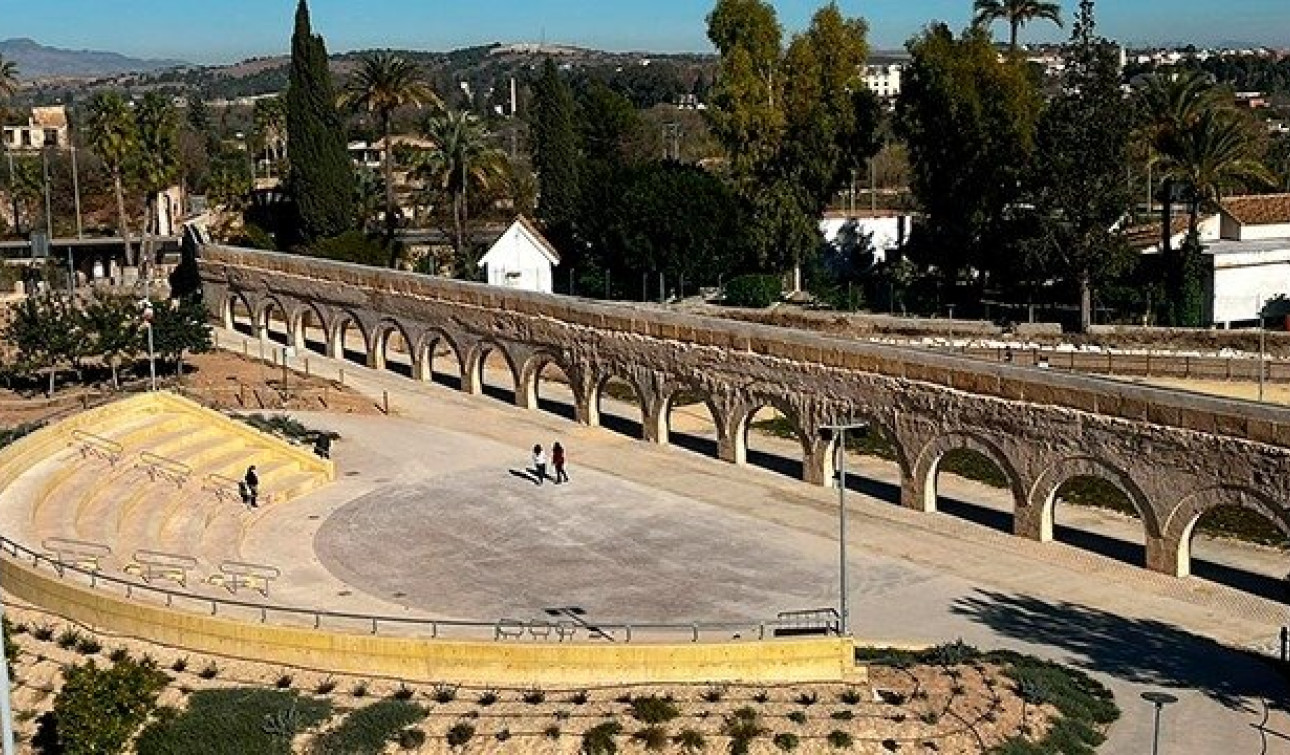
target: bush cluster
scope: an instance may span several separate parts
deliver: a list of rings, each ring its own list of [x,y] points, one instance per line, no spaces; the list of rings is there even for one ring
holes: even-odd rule
[[[781,300],[783,284],[778,275],[743,275],[729,280],[724,287],[724,303],[728,306],[752,308],[765,308]]]
[[[126,659],[109,667],[100,667],[93,661],[66,669],[64,685],[55,698],[52,713],[43,720],[38,738],[46,742],[54,742],[56,750],[67,755],[91,755],[120,752],[155,708],[157,696],[169,680],[153,663]]]

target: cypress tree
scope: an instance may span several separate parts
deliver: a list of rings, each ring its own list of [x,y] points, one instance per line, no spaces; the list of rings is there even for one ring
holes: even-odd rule
[[[288,189],[297,207],[299,240],[308,243],[339,235],[352,227],[353,213],[354,173],[349,158],[328,64],[328,57],[323,37],[312,33],[307,0],[300,0],[295,17],[289,85],[286,97],[288,146],[291,166]]]
[[[562,250],[570,249],[581,195],[579,186],[580,160],[577,129],[578,119],[575,101],[570,87],[560,76],[553,61],[548,57],[535,87],[531,121],[533,148],[533,165],[538,178],[539,200],[536,214],[553,243]]]

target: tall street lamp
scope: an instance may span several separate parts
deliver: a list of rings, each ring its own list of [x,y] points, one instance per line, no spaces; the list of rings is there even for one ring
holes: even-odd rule
[[[845,636],[849,633],[847,548],[846,465],[846,433],[850,430],[869,430],[869,422],[851,420],[825,426],[820,430],[826,439],[832,437],[835,441],[837,480],[839,495],[839,586],[840,590],[839,607],[840,634]]]
[[[154,392],[157,390],[156,377],[154,344],[153,333],[153,326],[152,322],[154,315],[154,311],[150,301],[145,300],[141,302],[142,312],[142,317],[145,328],[147,332],[147,340],[149,360],[150,378],[150,390]]]
[[[1141,694],[1142,699],[1152,703],[1155,707],[1152,751],[1152,755],[1158,755],[1159,749],[1159,743],[1160,723],[1161,713],[1164,706],[1177,702],[1178,698],[1168,693],[1157,691],[1149,691]]]

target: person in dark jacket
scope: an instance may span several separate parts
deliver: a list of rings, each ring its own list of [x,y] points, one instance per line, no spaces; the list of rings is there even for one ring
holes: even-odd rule
[[[257,507],[259,481],[255,466],[251,465],[247,470],[244,479],[244,483],[249,497],[248,504],[252,509]]]
[[[566,462],[565,451],[562,445],[558,441],[553,445],[552,452],[552,462],[555,472],[554,484],[559,484],[562,482],[568,482],[569,478],[566,472]]]

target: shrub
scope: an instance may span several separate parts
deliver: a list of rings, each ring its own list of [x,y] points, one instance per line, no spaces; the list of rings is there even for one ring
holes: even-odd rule
[[[929,710],[919,714],[919,719],[925,724],[935,726],[940,720],[940,715],[937,711]]]
[[[632,739],[640,743],[646,750],[653,751],[661,751],[666,747],[669,740],[666,730],[662,726],[652,725],[641,728],[632,734]]]
[[[362,681],[355,684],[351,689],[351,696],[358,698],[361,698],[367,696],[369,689],[367,681]]]
[[[1019,695],[1029,703],[1053,705],[1062,715],[1050,728],[1044,740],[1033,745],[1035,752],[1059,752],[1065,755],[1091,755],[1104,738],[1101,729],[1120,717],[1111,690],[1082,672],[1050,662],[1005,651],[990,653],[987,659],[1003,665],[1003,672],[1016,684]],[[1014,740],[1005,744],[1004,752],[1021,752],[1014,748],[1029,744],[1023,740]]]
[[[158,695],[169,679],[154,667],[126,659],[110,667],[100,668],[93,661],[66,669],[64,685],[55,698],[52,713],[52,725],[56,732],[55,738],[66,755],[91,755],[120,752],[153,710]]]
[[[522,694],[522,699],[524,703],[531,705],[537,705],[542,703],[546,700],[546,695],[544,691],[538,688],[531,688],[526,690]]]
[[[763,689],[758,691],[752,696],[754,701],[760,704],[764,704],[768,702],[770,698],[769,692]]]
[[[669,697],[650,696],[646,697],[633,698],[630,704],[633,717],[645,724],[653,725],[665,723],[674,719],[679,715],[679,711],[673,699]]]
[[[409,701],[415,696],[415,691],[403,684],[400,685],[391,695],[392,699],[403,701]]]
[[[348,714],[338,726],[317,738],[313,749],[320,753],[345,753],[349,755],[378,755],[408,727],[421,721],[428,715],[428,709],[415,703],[386,699],[355,710]]]
[[[672,740],[679,748],[688,753],[696,753],[702,751],[705,746],[705,737],[700,731],[693,729],[682,729]]]
[[[808,718],[805,712],[801,710],[795,710],[787,713],[787,719],[798,725],[803,725],[807,722]]]
[[[494,738],[499,742],[504,742],[510,739],[512,735],[508,728],[503,728],[494,733]]]
[[[114,663],[118,663],[130,657],[127,649],[123,647],[115,647],[109,654],[109,660]]]
[[[290,755],[292,739],[301,732],[327,719],[332,709],[328,702],[302,696],[297,692],[289,690],[246,688],[196,691],[189,697],[187,710],[169,718],[157,718],[144,729],[136,744],[138,755],[187,755],[200,752],[204,755],[243,755],[251,752],[260,755]]]
[[[730,738],[729,748],[731,755],[747,755],[753,740],[765,734],[766,730],[761,726],[759,714],[753,709],[745,707],[735,711],[723,721],[722,733]]]
[[[701,699],[709,703],[717,703],[722,700],[726,692],[725,686],[714,686],[707,687],[701,694]]]
[[[177,673],[181,673],[186,670],[188,663],[188,659],[185,657],[179,657],[171,665],[171,670]]]
[[[782,732],[775,735],[772,740],[774,745],[780,750],[786,752],[790,752],[796,749],[799,745],[800,741],[798,735],[788,732]]]
[[[328,677],[320,682],[315,689],[316,694],[323,695],[329,694],[336,689],[336,682],[330,677]]]
[[[833,748],[840,749],[850,749],[853,745],[853,740],[852,735],[847,732],[839,730],[833,730],[827,736],[827,741]]]
[[[219,666],[213,661],[211,661],[198,672],[198,677],[208,680],[213,679],[219,674]]]
[[[724,305],[738,307],[765,308],[780,300],[783,288],[781,279],[775,275],[743,275],[729,280],[724,287]]]
[[[818,694],[812,691],[807,692],[800,692],[795,698],[795,702],[804,707],[809,707],[818,702]]]
[[[862,695],[857,689],[849,687],[840,694],[839,699],[843,704],[850,705],[854,705],[860,703],[862,700]]]
[[[82,655],[97,655],[102,649],[102,644],[92,637],[83,637],[76,643],[76,651]]]
[[[420,749],[424,744],[427,738],[426,733],[422,730],[408,728],[401,731],[398,736],[398,744],[401,749],[408,750],[413,750]]]
[[[455,700],[458,688],[456,686],[444,684],[438,684],[432,689],[431,697],[437,702],[443,704],[449,703]]]
[[[83,638],[79,632],[72,628],[68,628],[58,635],[57,642],[58,647],[65,650],[72,650],[80,644]]]
[[[451,747],[456,748],[461,747],[468,743],[473,737],[475,733],[475,729],[473,725],[463,721],[453,725],[448,731],[446,737],[447,744]]]
[[[830,715],[831,719],[841,721],[851,721],[854,717],[854,713],[852,710],[839,710],[833,711]]]
[[[53,628],[48,625],[42,624],[33,628],[31,632],[32,636],[38,641],[47,642],[53,638],[54,634]]]
[[[3,635],[3,639],[5,655],[5,660],[11,679],[13,674],[13,666],[17,662],[20,652],[18,645],[12,639],[11,635],[19,633],[14,625],[12,625],[7,617],[3,617],[2,622],[0,622],[0,631]]]
[[[947,667],[961,665],[977,659],[982,655],[977,649],[964,643],[961,638],[954,642],[940,645],[931,649],[928,653],[928,660],[935,664]]]
[[[586,704],[589,700],[589,693],[585,690],[576,690],[569,698],[568,702],[576,706],[580,706]]]
[[[279,676],[275,683],[276,688],[281,689],[286,689],[290,688],[293,682],[293,677],[290,675],[284,674]]]
[[[310,256],[377,267],[388,267],[390,260],[390,253],[378,240],[370,238],[360,231],[351,230],[334,237],[318,240],[309,247],[306,253]]]
[[[543,731],[544,736],[553,740],[559,739],[561,735],[561,727],[556,724],[550,724]]]
[[[497,691],[492,689],[488,689],[481,693],[477,699],[478,706],[487,707],[496,703],[499,699],[499,695]]]
[[[609,720],[588,729],[582,734],[582,755],[615,755],[617,751],[616,737],[622,732],[622,726],[617,721]]]

